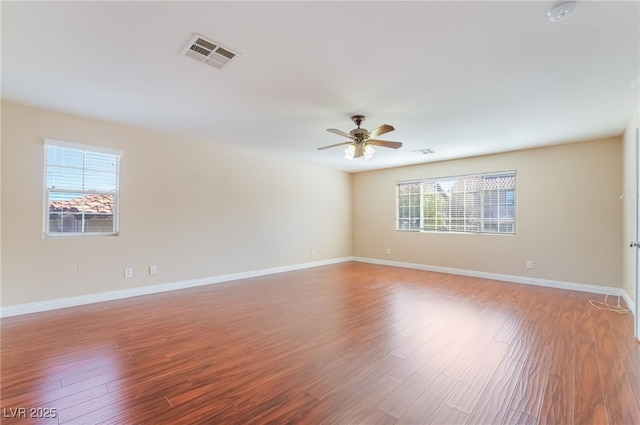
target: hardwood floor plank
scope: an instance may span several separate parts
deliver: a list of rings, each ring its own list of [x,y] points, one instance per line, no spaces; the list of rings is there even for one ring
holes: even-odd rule
[[[515,319],[515,314],[508,317],[495,335],[494,340],[498,342],[502,342],[508,344],[512,344],[513,341],[518,338],[518,335],[522,333],[522,325],[519,320]]]
[[[638,408],[638,400],[635,396],[629,381],[629,374],[632,370],[624,367],[623,360],[618,354],[618,344],[612,331],[611,321],[616,318],[606,312],[601,312],[597,315],[599,320],[595,321],[594,328],[595,339],[600,343],[596,345],[596,352],[598,360],[598,369],[603,388],[602,393],[605,401],[608,424],[640,424],[640,412]],[[610,359],[603,362],[602,359]]]
[[[615,349],[613,361],[616,362],[616,366],[624,371],[618,394],[622,401],[618,403],[625,407],[616,410],[616,415],[620,415],[623,421],[628,421],[631,423],[640,423],[640,390],[640,341],[626,337],[633,329],[633,317],[630,315],[609,314],[605,316],[608,320],[608,330],[607,334],[611,339],[608,344],[613,342]],[[608,356],[602,356],[600,362],[609,362]],[[614,374],[621,373],[616,370]],[[625,323],[627,326],[625,330]]]
[[[318,399],[306,393],[297,394],[290,399],[283,400],[260,414],[251,413],[249,418],[244,422],[248,425],[271,425],[304,423],[303,419],[311,408],[318,403]]]
[[[402,358],[407,358],[425,344],[427,343],[428,337],[423,334],[423,335],[411,337],[390,352],[395,356]]]
[[[511,404],[511,407],[526,414],[531,417],[537,418],[540,410],[543,389],[546,384],[546,380],[550,364],[551,351],[551,347],[546,346],[536,349],[540,351],[526,362],[515,389]]]
[[[434,423],[441,409],[445,404],[446,399],[460,386],[460,380],[456,379],[444,374],[439,374],[435,379],[431,381],[428,390],[424,391],[398,419],[397,424],[400,425],[426,424]],[[453,409],[446,409],[446,413],[451,413]]]
[[[171,407],[167,400],[163,398],[146,398],[142,401],[138,401],[135,405],[129,406],[125,406],[115,414],[109,407],[103,409],[107,412],[93,412],[87,417],[76,418],[81,423],[89,423],[85,421],[90,419],[92,424],[101,425],[139,424],[148,423],[154,423],[156,418],[166,411],[170,409]],[[104,417],[104,420],[97,421],[99,417]]]
[[[475,327],[474,338],[469,341],[460,352],[456,358],[447,365],[443,372],[447,375],[460,380],[464,379],[485,351],[492,343],[493,336],[495,335],[497,329],[487,328],[481,325]],[[494,342],[493,346],[498,346],[506,348],[506,345],[498,342]]]
[[[507,415],[508,407],[516,385],[524,367],[522,362],[507,357],[503,357],[502,361],[491,378],[480,399],[474,407],[466,423],[471,424],[501,424]]]
[[[80,402],[58,410],[59,423],[88,423],[97,422],[97,418],[102,419],[109,416],[104,416],[96,415],[96,411],[105,412],[118,412],[122,409],[120,406],[124,400],[124,394],[120,393],[108,393],[92,398],[86,398]],[[84,418],[92,418],[90,420]]]
[[[430,420],[430,424],[438,425],[447,424],[464,424],[468,422],[469,413],[463,411],[446,403],[444,403],[436,413],[434,417]]]
[[[324,419],[322,425],[329,425],[339,423],[359,423],[365,419],[372,411],[377,410],[377,405],[402,384],[386,377],[382,377],[368,386],[363,388],[362,390],[344,410],[335,412]]]
[[[444,346],[430,357],[426,363],[378,406],[378,409],[394,417],[399,418],[406,412],[433,383],[438,376],[455,356],[458,353],[463,349],[463,346],[450,344]]]
[[[559,323],[563,324],[555,330],[553,342],[554,348],[552,355],[547,379],[542,398],[539,418],[542,424],[550,423],[573,424],[574,420],[573,414],[574,404],[574,385],[576,369],[575,339],[576,327],[576,310],[585,308],[584,299],[568,295],[566,307],[560,311]]]
[[[526,414],[513,409],[509,409],[505,418],[502,424],[509,425],[537,425],[538,423],[537,418],[531,417]]]
[[[380,425],[392,425],[396,424],[397,420],[396,418],[378,409],[375,409],[369,413],[358,425],[373,425],[371,424]]]
[[[539,416],[542,402],[542,398],[547,381],[553,350],[554,332],[558,322],[559,312],[554,306],[555,303],[544,303],[539,300],[533,306],[529,320],[536,324],[535,328],[528,326],[534,330],[526,334],[527,338],[531,338],[534,342],[523,358],[524,367],[514,391],[513,397],[510,404],[511,408],[537,420]]]
[[[2,342],[0,403],[4,413],[20,408],[45,407],[58,409],[56,419],[2,418],[2,424],[92,424],[167,423],[178,425],[209,424],[429,424],[592,424],[605,425],[640,423],[640,345],[633,339],[631,317],[594,309],[587,300],[597,295],[355,262],[320,267],[5,319],[0,322]]]
[[[459,388],[448,397],[446,404],[468,414],[472,412],[477,405],[490,381],[503,359],[507,346],[503,343],[491,341],[482,353],[474,365],[473,370],[466,374],[461,380]]]
[[[601,311],[593,309],[579,309],[576,316],[576,328],[575,349],[576,363],[574,405],[574,423],[579,424],[608,424],[602,382],[599,370],[597,350],[597,343],[595,339],[593,315]]]
[[[72,394],[52,400],[41,399],[41,407],[55,405],[58,410],[62,410],[70,408],[78,404],[86,402],[106,395],[107,393],[106,388],[103,384],[99,386],[86,388]]]
[[[456,333],[447,328],[445,328],[434,336],[427,342],[409,356],[405,358],[398,357],[394,364],[387,374],[389,378],[402,382],[408,380],[412,375],[428,362],[428,360],[446,345],[451,343]],[[455,347],[462,347],[462,344],[453,343]]]
[[[352,359],[342,361],[331,365],[330,369],[325,369],[323,374],[324,378],[305,389],[308,393],[319,399],[323,399],[329,394],[344,386],[348,386],[351,382],[358,381],[365,378],[371,371],[365,362],[359,361],[359,359]],[[392,368],[393,358],[388,355],[389,369]],[[372,362],[379,360],[371,358]]]

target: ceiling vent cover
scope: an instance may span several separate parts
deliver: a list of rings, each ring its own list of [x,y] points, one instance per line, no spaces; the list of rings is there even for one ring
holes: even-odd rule
[[[219,69],[223,68],[226,64],[237,56],[237,53],[221,46],[216,42],[209,40],[196,33],[182,51],[181,53],[187,56],[195,59],[201,62]]]
[[[435,153],[434,152],[434,150],[430,148],[426,148],[422,149],[414,150],[412,152],[416,153],[420,153],[426,155]]]

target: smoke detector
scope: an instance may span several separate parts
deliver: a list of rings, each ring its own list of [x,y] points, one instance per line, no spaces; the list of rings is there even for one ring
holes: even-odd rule
[[[236,57],[239,54],[225,47],[220,46],[217,42],[207,39],[199,34],[195,34],[183,49],[181,53],[196,60],[219,69],[223,68],[226,64]]]
[[[576,7],[577,3],[576,1],[562,1],[557,3],[556,3],[548,10],[547,14],[551,22],[558,22],[566,20],[570,15]]]

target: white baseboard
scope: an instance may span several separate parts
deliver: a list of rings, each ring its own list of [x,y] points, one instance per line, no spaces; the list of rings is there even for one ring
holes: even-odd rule
[[[176,290],[280,273],[351,261],[445,273],[525,284],[622,297],[634,313],[635,305],[627,293],[619,288],[527,277],[444,267],[360,257],[343,257],[334,259],[255,270],[182,281],[86,295],[3,307],[0,310],[0,317],[7,317],[77,306],[120,299],[156,293]]]
[[[429,271],[459,275],[516,283],[540,286],[584,292],[623,297],[629,306],[633,306],[629,296],[620,288],[553,280],[512,275],[501,274],[486,272],[420,264],[359,257],[353,257],[353,261],[397,267]],[[636,311],[633,307],[632,311]]]
[[[637,313],[636,307],[637,309],[637,307],[634,302],[631,298],[629,294],[624,290],[621,290],[622,295],[621,295],[624,300],[631,311],[634,315],[634,317]]]
[[[39,312],[83,305],[120,299],[156,293],[177,290],[206,285],[274,274],[333,264],[352,261],[352,256],[312,262],[235,273],[155,285],[85,295],[17,305],[2,307],[0,311],[0,317],[7,317]]]

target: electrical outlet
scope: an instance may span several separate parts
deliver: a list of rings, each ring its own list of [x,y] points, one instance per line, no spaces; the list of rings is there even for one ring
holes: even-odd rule
[[[150,266],[149,267],[149,275],[156,275],[157,273],[157,266],[153,265],[152,265]]]
[[[316,251],[315,248],[312,248],[311,251],[311,255],[314,256],[316,255]]]
[[[133,268],[125,268],[124,271],[124,276],[125,278],[129,278],[133,277]]]
[[[533,261],[529,260],[526,263],[526,268],[529,269],[533,269],[534,265],[533,266]]]
[[[386,254],[389,255],[391,254],[391,248],[387,248],[386,250]]]

